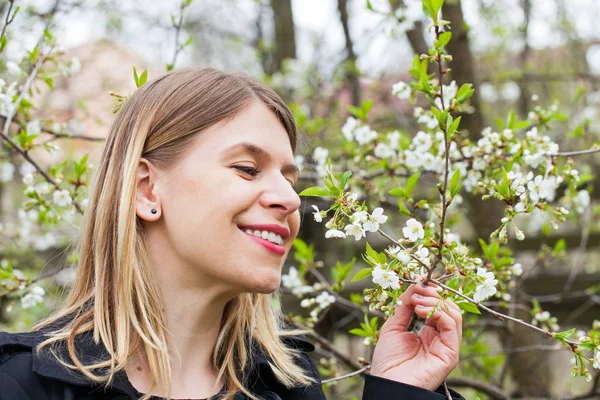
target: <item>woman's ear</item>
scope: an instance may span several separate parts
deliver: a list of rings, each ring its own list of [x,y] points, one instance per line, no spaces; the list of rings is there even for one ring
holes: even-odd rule
[[[136,177],[136,215],[143,220],[151,222],[158,220],[161,215],[160,199],[157,188],[157,171],[150,161],[149,161],[141,157],[139,164]]]

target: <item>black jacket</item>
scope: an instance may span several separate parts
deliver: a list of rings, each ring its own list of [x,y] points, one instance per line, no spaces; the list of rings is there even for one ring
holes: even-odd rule
[[[34,350],[37,344],[46,338],[41,332],[12,334],[0,331],[0,400],[101,400],[107,399],[118,400],[138,399],[142,396],[130,383],[124,372],[117,375],[109,390],[60,365],[55,358],[45,351],[39,354]],[[316,378],[319,384],[287,389],[279,383],[269,367],[266,355],[257,344],[253,343],[254,360],[247,371],[248,385],[252,392],[266,400],[326,400],[320,384],[321,380],[316,365],[306,353],[314,350],[314,346],[302,337],[296,336],[284,339],[286,344],[302,350],[302,357],[297,361],[312,376]],[[363,400],[445,400],[446,396],[441,388],[435,392],[366,374],[363,395]],[[76,345],[80,358],[85,364],[109,358],[104,347],[93,343],[91,332],[76,336]],[[244,400],[249,398],[238,391],[235,400]],[[452,390],[453,399],[464,399]]]

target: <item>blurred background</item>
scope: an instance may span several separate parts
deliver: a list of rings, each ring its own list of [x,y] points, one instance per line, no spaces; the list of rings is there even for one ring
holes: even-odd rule
[[[178,1],[28,0],[11,2],[0,0],[3,27],[10,9],[21,8],[6,30],[7,44],[1,55],[0,76],[8,85],[24,72],[13,67],[33,48],[49,25],[69,71],[46,85],[36,84],[34,117],[51,123],[79,138],[52,138],[53,153],[37,148],[30,153],[41,165],[49,166],[90,153],[90,163],[96,163],[112,119],[116,100],[109,92],[125,95],[135,90],[132,67],[139,73],[147,68],[149,80],[173,68],[189,66],[210,66],[229,71],[243,71],[260,78],[276,89],[293,108],[304,137],[296,159],[303,167],[304,186],[319,184],[314,151],[318,146],[333,149],[342,145],[341,128],[349,115],[348,106],[374,101],[369,118],[374,130],[399,129],[413,136],[418,130],[413,102],[392,95],[392,84],[409,80],[413,56],[427,53],[433,39],[419,0],[210,0]],[[512,110],[523,120],[536,103],[559,108],[563,118],[551,134],[562,150],[583,149],[598,141],[600,133],[600,0],[447,0],[442,16],[451,22],[453,37],[448,46],[452,81],[475,83],[476,93],[461,126],[474,138]],[[569,378],[571,353],[523,329],[487,317],[472,321],[466,318],[464,356],[453,383],[468,398],[583,399],[598,383],[597,373],[589,384],[581,378]],[[544,217],[533,215],[527,222],[527,239],[511,244],[527,272],[522,280],[522,307],[513,311],[528,316],[533,296],[566,327],[588,327],[600,314],[598,248],[600,237],[597,201],[593,192],[580,219],[551,232]],[[22,179],[32,169],[8,151],[2,155],[0,167],[0,257],[46,288],[47,300],[32,307],[22,307],[19,294],[9,290],[0,297],[0,330],[23,330],[57,306],[72,281],[75,270],[65,267],[72,256],[68,242],[77,235],[78,216],[73,209],[61,224],[50,229],[36,222],[38,217],[23,209]],[[369,358],[372,348],[346,333],[363,318],[334,304],[315,327],[320,337],[335,343],[337,348],[350,359]],[[304,220],[300,237],[312,245],[325,265],[357,256],[365,245],[325,241],[323,226],[314,223],[309,202],[303,202]],[[503,215],[478,199],[466,199],[468,213],[453,215],[459,220],[461,239],[476,248],[478,237],[488,237]],[[332,399],[360,398],[362,382],[360,376],[325,386]],[[318,346],[316,358],[325,377],[339,375],[347,369],[326,347]],[[540,252],[561,242],[563,258],[541,263]],[[585,157],[581,172],[591,176],[589,187],[597,187],[593,174],[598,160],[592,155]],[[283,294],[284,309],[297,313],[303,312],[296,297]],[[360,293],[361,287],[355,284],[347,292]]]

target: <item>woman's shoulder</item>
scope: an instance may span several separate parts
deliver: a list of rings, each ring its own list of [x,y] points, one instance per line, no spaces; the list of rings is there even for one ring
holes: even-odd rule
[[[40,376],[34,372],[34,349],[40,334],[39,332],[10,333],[6,332],[0,332],[0,386],[2,390],[0,394],[0,399],[44,399],[48,398],[42,388]]]

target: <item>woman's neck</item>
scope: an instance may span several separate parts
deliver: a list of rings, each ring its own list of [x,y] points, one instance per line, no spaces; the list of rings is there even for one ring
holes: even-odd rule
[[[160,286],[169,335],[168,348],[172,373],[171,398],[190,398],[202,399],[218,393],[223,386],[223,382],[217,382],[218,371],[212,366],[212,354],[216,344],[225,307],[230,298],[216,292],[215,286],[202,288],[189,285],[189,281],[169,267],[155,270]],[[149,368],[144,356],[131,357],[126,370],[130,382],[139,392],[146,393],[150,390],[152,382]],[[167,394],[158,390],[155,394],[165,398]]]

